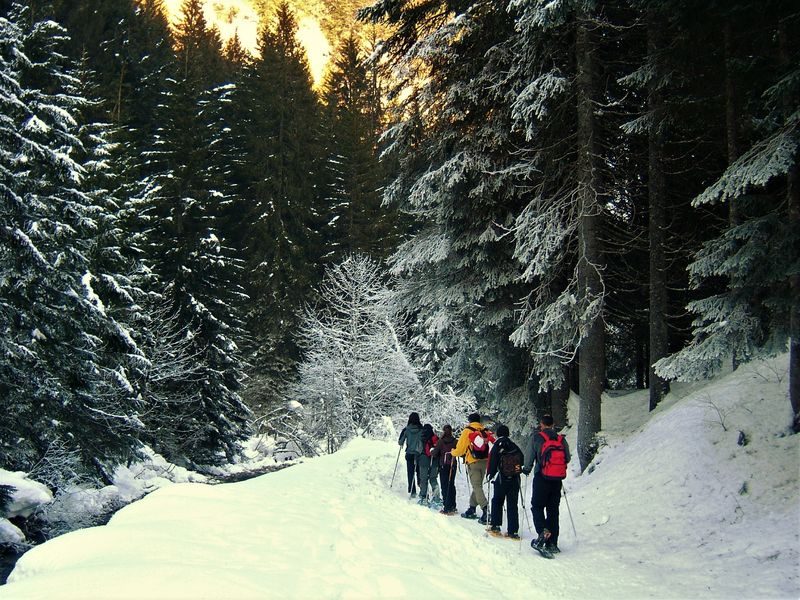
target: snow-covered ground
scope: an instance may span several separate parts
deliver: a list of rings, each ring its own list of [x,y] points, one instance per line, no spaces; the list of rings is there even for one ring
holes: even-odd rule
[[[573,531],[567,506],[562,501],[561,554],[549,562],[530,550],[529,518],[523,517],[523,542],[489,538],[475,521],[446,517],[410,502],[406,497],[402,457],[393,489],[389,487],[398,447],[390,442],[356,439],[338,453],[240,483],[213,486],[199,483],[172,484],[117,512],[108,525],[62,535],[24,554],[0,595],[12,599],[95,598],[511,598],[800,598],[800,511],[798,473],[800,436],[788,434],[787,361],[785,357],[745,366],[706,385],[678,385],[657,411],[648,414],[646,392],[607,397],[603,409],[605,443],[589,473],[570,475],[565,485],[577,535]],[[466,508],[467,482],[463,473],[458,476],[459,509]],[[739,445],[740,431],[747,437],[747,445]]]

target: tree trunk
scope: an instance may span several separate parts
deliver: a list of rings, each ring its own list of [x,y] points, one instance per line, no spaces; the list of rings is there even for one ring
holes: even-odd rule
[[[598,198],[598,175],[595,113],[594,109],[595,89],[593,57],[593,45],[586,16],[580,18],[577,27],[576,54],[577,74],[577,132],[578,154],[577,166],[579,214],[578,265],[579,290],[582,302],[587,303],[603,294],[601,274],[602,260],[599,237],[602,222],[601,207]],[[580,345],[580,406],[578,424],[578,453],[582,472],[593,459],[597,449],[596,436],[601,427],[601,396],[605,374],[605,333],[602,312],[594,319]]]
[[[570,391],[569,380],[569,366],[563,366],[563,379],[560,387],[552,390],[551,395],[551,411],[555,424],[557,430],[564,427],[568,420],[568,414],[567,405]]]
[[[646,333],[643,326],[636,324],[634,331],[635,355],[636,389],[645,389],[646,385],[646,374],[648,357],[646,356],[647,350],[647,343],[644,338]]]
[[[793,421],[792,426],[795,433],[800,433],[800,274],[794,273],[789,279],[791,298],[789,332],[789,395],[790,403],[793,413]],[[787,171],[787,194],[790,230],[795,232],[800,230],[800,172],[796,158],[793,166]],[[785,25],[780,24],[778,35],[780,58],[782,66],[788,68],[791,64],[788,36]],[[788,118],[796,104],[791,97],[784,98],[785,109]]]
[[[655,372],[654,363],[668,355],[667,292],[665,248],[666,240],[666,181],[664,171],[664,101],[660,78],[662,73],[660,53],[664,47],[664,34],[663,23],[659,22],[651,9],[648,15],[648,58],[655,66],[656,75],[649,85],[648,96],[648,107],[653,119],[648,136],[648,184],[649,276],[649,352],[648,371],[649,393],[649,410],[654,410],[663,397],[666,382]]]
[[[739,103],[733,70],[734,56],[733,31],[730,19],[726,19],[723,26],[724,42],[725,96],[726,109],[725,114],[725,121],[727,160],[728,165],[732,165],[737,160],[741,153],[739,138],[739,126],[740,116]],[[731,198],[728,203],[729,209],[728,219],[730,228],[737,226],[741,221],[738,198]],[[739,358],[735,349],[731,357],[732,369],[736,370],[739,363]],[[732,294],[736,294],[736,281],[732,280],[730,284]]]
[[[800,433],[800,274],[795,274],[790,277],[791,302],[790,313],[790,346],[789,369],[789,396],[793,414],[793,429],[796,433]],[[789,217],[792,231],[800,231],[800,175],[796,164],[789,170],[787,183],[789,200]]]

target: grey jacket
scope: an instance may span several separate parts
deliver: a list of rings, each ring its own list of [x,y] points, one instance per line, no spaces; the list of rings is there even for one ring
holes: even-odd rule
[[[414,424],[409,424],[401,432],[399,437],[398,444],[402,446],[405,441],[406,444],[406,454],[414,454],[418,455],[423,452],[422,433],[422,428]]]
[[[529,439],[525,453],[525,463],[523,467],[523,472],[530,473],[533,468],[533,474],[539,473],[541,469],[541,451],[544,441],[540,433],[543,433],[552,439],[556,438],[558,434],[554,429],[546,429],[539,431],[535,431]],[[571,461],[571,456],[569,446],[565,436],[563,442],[567,462]]]

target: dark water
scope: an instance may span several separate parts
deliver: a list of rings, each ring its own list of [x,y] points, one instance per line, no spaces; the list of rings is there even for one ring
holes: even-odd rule
[[[18,559],[22,556],[23,552],[18,553],[5,549],[0,551],[0,585],[5,584],[9,575],[13,569]]]

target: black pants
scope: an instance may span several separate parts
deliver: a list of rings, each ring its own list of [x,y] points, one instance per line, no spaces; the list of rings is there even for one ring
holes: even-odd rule
[[[415,495],[417,490],[416,479],[417,455],[413,453],[406,453],[405,457],[407,465],[408,491],[409,494],[414,493]]]
[[[456,496],[455,479],[457,472],[457,467],[455,460],[449,465],[439,465],[439,478],[443,503],[443,510],[448,512],[456,510]]]
[[[559,508],[562,485],[562,481],[545,479],[538,471],[534,476],[532,490],[531,509],[534,526],[538,535],[542,534],[545,528],[551,533],[550,542],[557,545],[559,534]]]
[[[508,520],[507,531],[509,534],[518,533],[519,527],[518,498],[520,487],[520,477],[516,476],[509,479],[505,479],[499,475],[493,484],[493,492],[491,504],[491,526],[498,526],[502,525],[503,506],[505,502]]]

